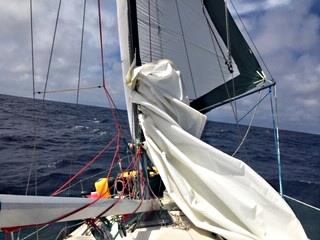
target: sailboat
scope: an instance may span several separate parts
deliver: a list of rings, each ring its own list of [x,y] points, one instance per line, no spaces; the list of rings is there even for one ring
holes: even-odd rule
[[[268,91],[275,104],[275,82],[264,73],[254,53],[241,33],[231,15],[224,0],[117,0],[118,25],[124,86],[132,142],[129,147],[132,152],[132,162],[117,175],[113,177],[109,174],[95,183],[96,192],[88,194],[84,197],[57,197],[74,178],[67,182],[49,197],[39,196],[0,195],[0,228],[7,233],[30,227],[42,227],[58,222],[85,220],[80,226],[64,235],[60,239],[223,239],[229,240],[278,239],[317,239],[320,230],[313,221],[320,214],[318,209],[285,195],[281,187],[281,168],[276,111],[274,111],[274,126],[279,168],[279,193],[245,163],[207,144],[200,140],[207,118],[204,114],[215,108],[235,101],[252,94]],[[165,186],[165,190],[155,192],[161,184]],[[110,102],[112,100],[105,86],[103,87]],[[111,142],[119,142],[118,134]],[[120,159],[113,158],[113,165]],[[100,40],[102,41],[100,20]],[[156,187],[151,186],[152,181]]]

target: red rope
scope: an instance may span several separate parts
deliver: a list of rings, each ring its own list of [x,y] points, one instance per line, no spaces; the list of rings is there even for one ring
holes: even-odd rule
[[[106,86],[105,74],[104,63],[104,58],[103,41],[102,20],[101,8],[101,4],[100,0],[97,3],[98,9],[99,30],[100,44],[101,66],[102,70],[102,83],[104,91],[108,101],[111,108],[112,115],[116,126],[117,132],[116,149],[114,157],[112,161],[111,166],[108,172],[107,177],[109,177],[111,173],[111,169],[112,169],[117,159],[118,162],[120,159],[119,153],[120,149],[121,128],[121,127],[118,114],[116,110],[117,108],[115,103],[113,99]]]
[[[61,186],[51,194],[51,196],[55,196],[62,192],[67,186],[68,185],[76,178],[81,174],[97,160],[105,151],[109,148],[116,138],[117,137],[113,137],[111,141],[102,149],[85,165],[75,174],[71,177]]]
[[[137,166],[137,164],[141,158],[142,154],[142,147],[140,147],[137,151],[137,152],[135,156],[132,160],[128,166],[125,171],[128,171],[132,163],[134,163],[134,166]],[[113,207],[121,200],[124,193],[124,190],[125,186],[123,186],[123,190],[117,201],[115,202],[105,210],[99,214],[96,218],[97,219],[104,215],[106,213]],[[133,213],[134,213],[139,209],[142,204],[142,201],[136,209],[135,209]],[[126,185],[128,184],[127,182]]]
[[[45,225],[50,225],[55,223],[72,215],[94,204],[102,198],[102,195],[95,199],[91,202],[79,208],[65,214],[59,217],[45,223],[37,224],[33,224],[21,226],[15,226],[7,228],[2,228],[2,231],[6,234],[19,230],[23,230],[28,228],[37,227],[41,227]],[[137,153],[128,166],[125,171],[129,170],[129,169],[133,163],[134,166],[138,166],[137,164],[141,158],[142,152],[143,150],[141,146],[137,151]],[[119,203],[122,198],[121,198],[125,192],[123,191],[117,200],[113,203],[105,210],[99,214],[96,218],[96,219],[101,217],[118,203]],[[142,200],[135,210],[132,212],[134,213],[141,207],[143,200],[142,198]],[[114,141],[115,138],[112,139],[107,146]]]
[[[50,225],[55,223],[72,215],[92,205],[102,198],[100,197],[98,197],[98,198],[87,204],[79,208],[65,214],[59,217],[49,221],[45,223],[38,224],[34,224],[19,226],[15,226],[7,228],[2,228],[3,231],[7,233],[13,232],[19,230],[19,229],[23,230],[28,228],[37,227],[41,227],[45,225]]]
[[[118,114],[116,110],[117,108],[115,103],[111,95],[106,87],[106,83],[104,71],[104,58],[103,41],[102,20],[101,8],[101,4],[100,0],[98,0],[98,11],[99,27],[100,47],[101,62],[102,72],[102,83],[105,94],[111,108],[112,115],[115,122],[117,132],[116,147],[115,153],[111,163],[111,165],[108,172],[107,177],[108,178],[110,177],[112,169],[116,162],[120,161],[120,154],[119,156],[120,149],[121,129],[121,127]]]
[[[132,214],[136,213],[141,206],[143,202],[144,198],[145,182],[145,180],[141,170],[140,169],[140,165],[138,165],[139,174],[141,186],[140,185],[141,189],[141,201],[139,205],[137,207],[133,212]],[[141,158],[143,150],[143,148],[141,147],[139,148],[140,152],[139,151],[140,155],[140,159]]]

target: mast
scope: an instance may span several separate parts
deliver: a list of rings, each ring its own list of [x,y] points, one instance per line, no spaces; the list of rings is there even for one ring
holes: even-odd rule
[[[137,24],[137,13],[136,0],[127,0],[128,9],[128,13],[129,41],[129,50],[130,62],[133,63],[134,59],[135,57],[136,59],[136,66],[141,66],[140,50],[139,45],[138,22]]]
[[[131,65],[135,63],[136,66],[141,66],[140,50],[139,43],[138,25],[137,18],[137,11],[136,0],[127,0],[128,8],[128,20],[129,52],[130,61]],[[137,152],[141,143],[145,140],[144,137],[143,132],[139,124],[138,116],[139,112],[138,105],[136,104],[132,104],[132,108],[133,130],[134,136],[132,136],[136,146],[135,149]],[[148,178],[146,158],[147,158],[145,151],[143,151],[142,154],[143,164],[139,161],[139,168],[142,169],[142,174],[144,174],[146,178]],[[149,198],[149,188],[144,189],[143,185],[140,181],[140,194],[144,193],[143,198]]]
[[[126,86],[126,77],[132,63],[136,55],[136,65],[141,65],[139,45],[139,39],[137,25],[137,19],[136,0],[117,0],[117,9],[119,41],[120,47],[120,51],[122,70],[123,84],[124,88],[127,111],[128,119],[130,130],[131,135],[133,140],[138,136],[138,128],[136,112],[137,112],[137,108],[131,102],[129,98],[132,90]],[[137,53],[135,56],[135,52]]]
[[[128,24],[129,50],[130,64],[133,64],[134,60],[136,66],[141,66],[140,50],[139,45],[138,23],[137,22],[137,13],[136,0],[127,0],[128,12]],[[133,125],[134,131],[133,129],[134,136],[132,136],[135,141],[139,141],[141,140],[139,136],[141,132],[141,130],[138,123],[138,106],[135,104],[133,104],[132,109],[133,109],[132,113]]]

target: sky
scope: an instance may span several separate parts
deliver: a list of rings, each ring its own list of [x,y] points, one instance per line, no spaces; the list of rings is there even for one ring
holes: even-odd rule
[[[232,0],[253,40],[277,83],[278,108],[279,112],[279,127],[285,129],[320,134],[320,1],[314,0]],[[0,94],[5,94],[28,97],[32,97],[32,82],[31,65],[29,0],[0,0]],[[48,84],[48,90],[71,89],[76,88],[78,79],[79,56],[82,22],[82,14],[83,0],[62,0],[61,9]],[[35,72],[35,81],[36,91],[43,91],[48,67],[49,56],[58,4],[58,0],[33,0]],[[107,86],[116,102],[118,108],[125,109],[125,103],[122,84],[122,77],[117,25],[116,7],[115,0],[105,0],[103,4],[103,29],[106,75]],[[96,0],[87,0],[87,4],[83,52],[83,59],[81,83],[81,87],[95,87],[101,84],[101,67],[99,47],[97,9]],[[253,124],[258,126],[271,127],[272,123],[269,99],[265,99],[257,110]],[[80,96],[80,103],[90,105],[107,106],[102,90],[82,90]],[[209,120],[234,123],[234,117],[229,104],[209,113]],[[238,115],[241,116],[258,101],[259,96],[255,95],[237,102]],[[77,97],[73,91],[68,93],[48,93],[46,98],[52,100],[75,102]],[[250,115],[243,121],[244,125],[250,121]],[[38,99],[43,96],[37,95]],[[240,29],[244,28],[239,24]]]

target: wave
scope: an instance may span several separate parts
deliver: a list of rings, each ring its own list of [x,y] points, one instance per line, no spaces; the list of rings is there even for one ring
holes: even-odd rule
[[[88,126],[78,125],[74,125],[76,126],[72,127],[72,129],[79,130],[83,130],[83,129],[87,130],[90,128]]]

